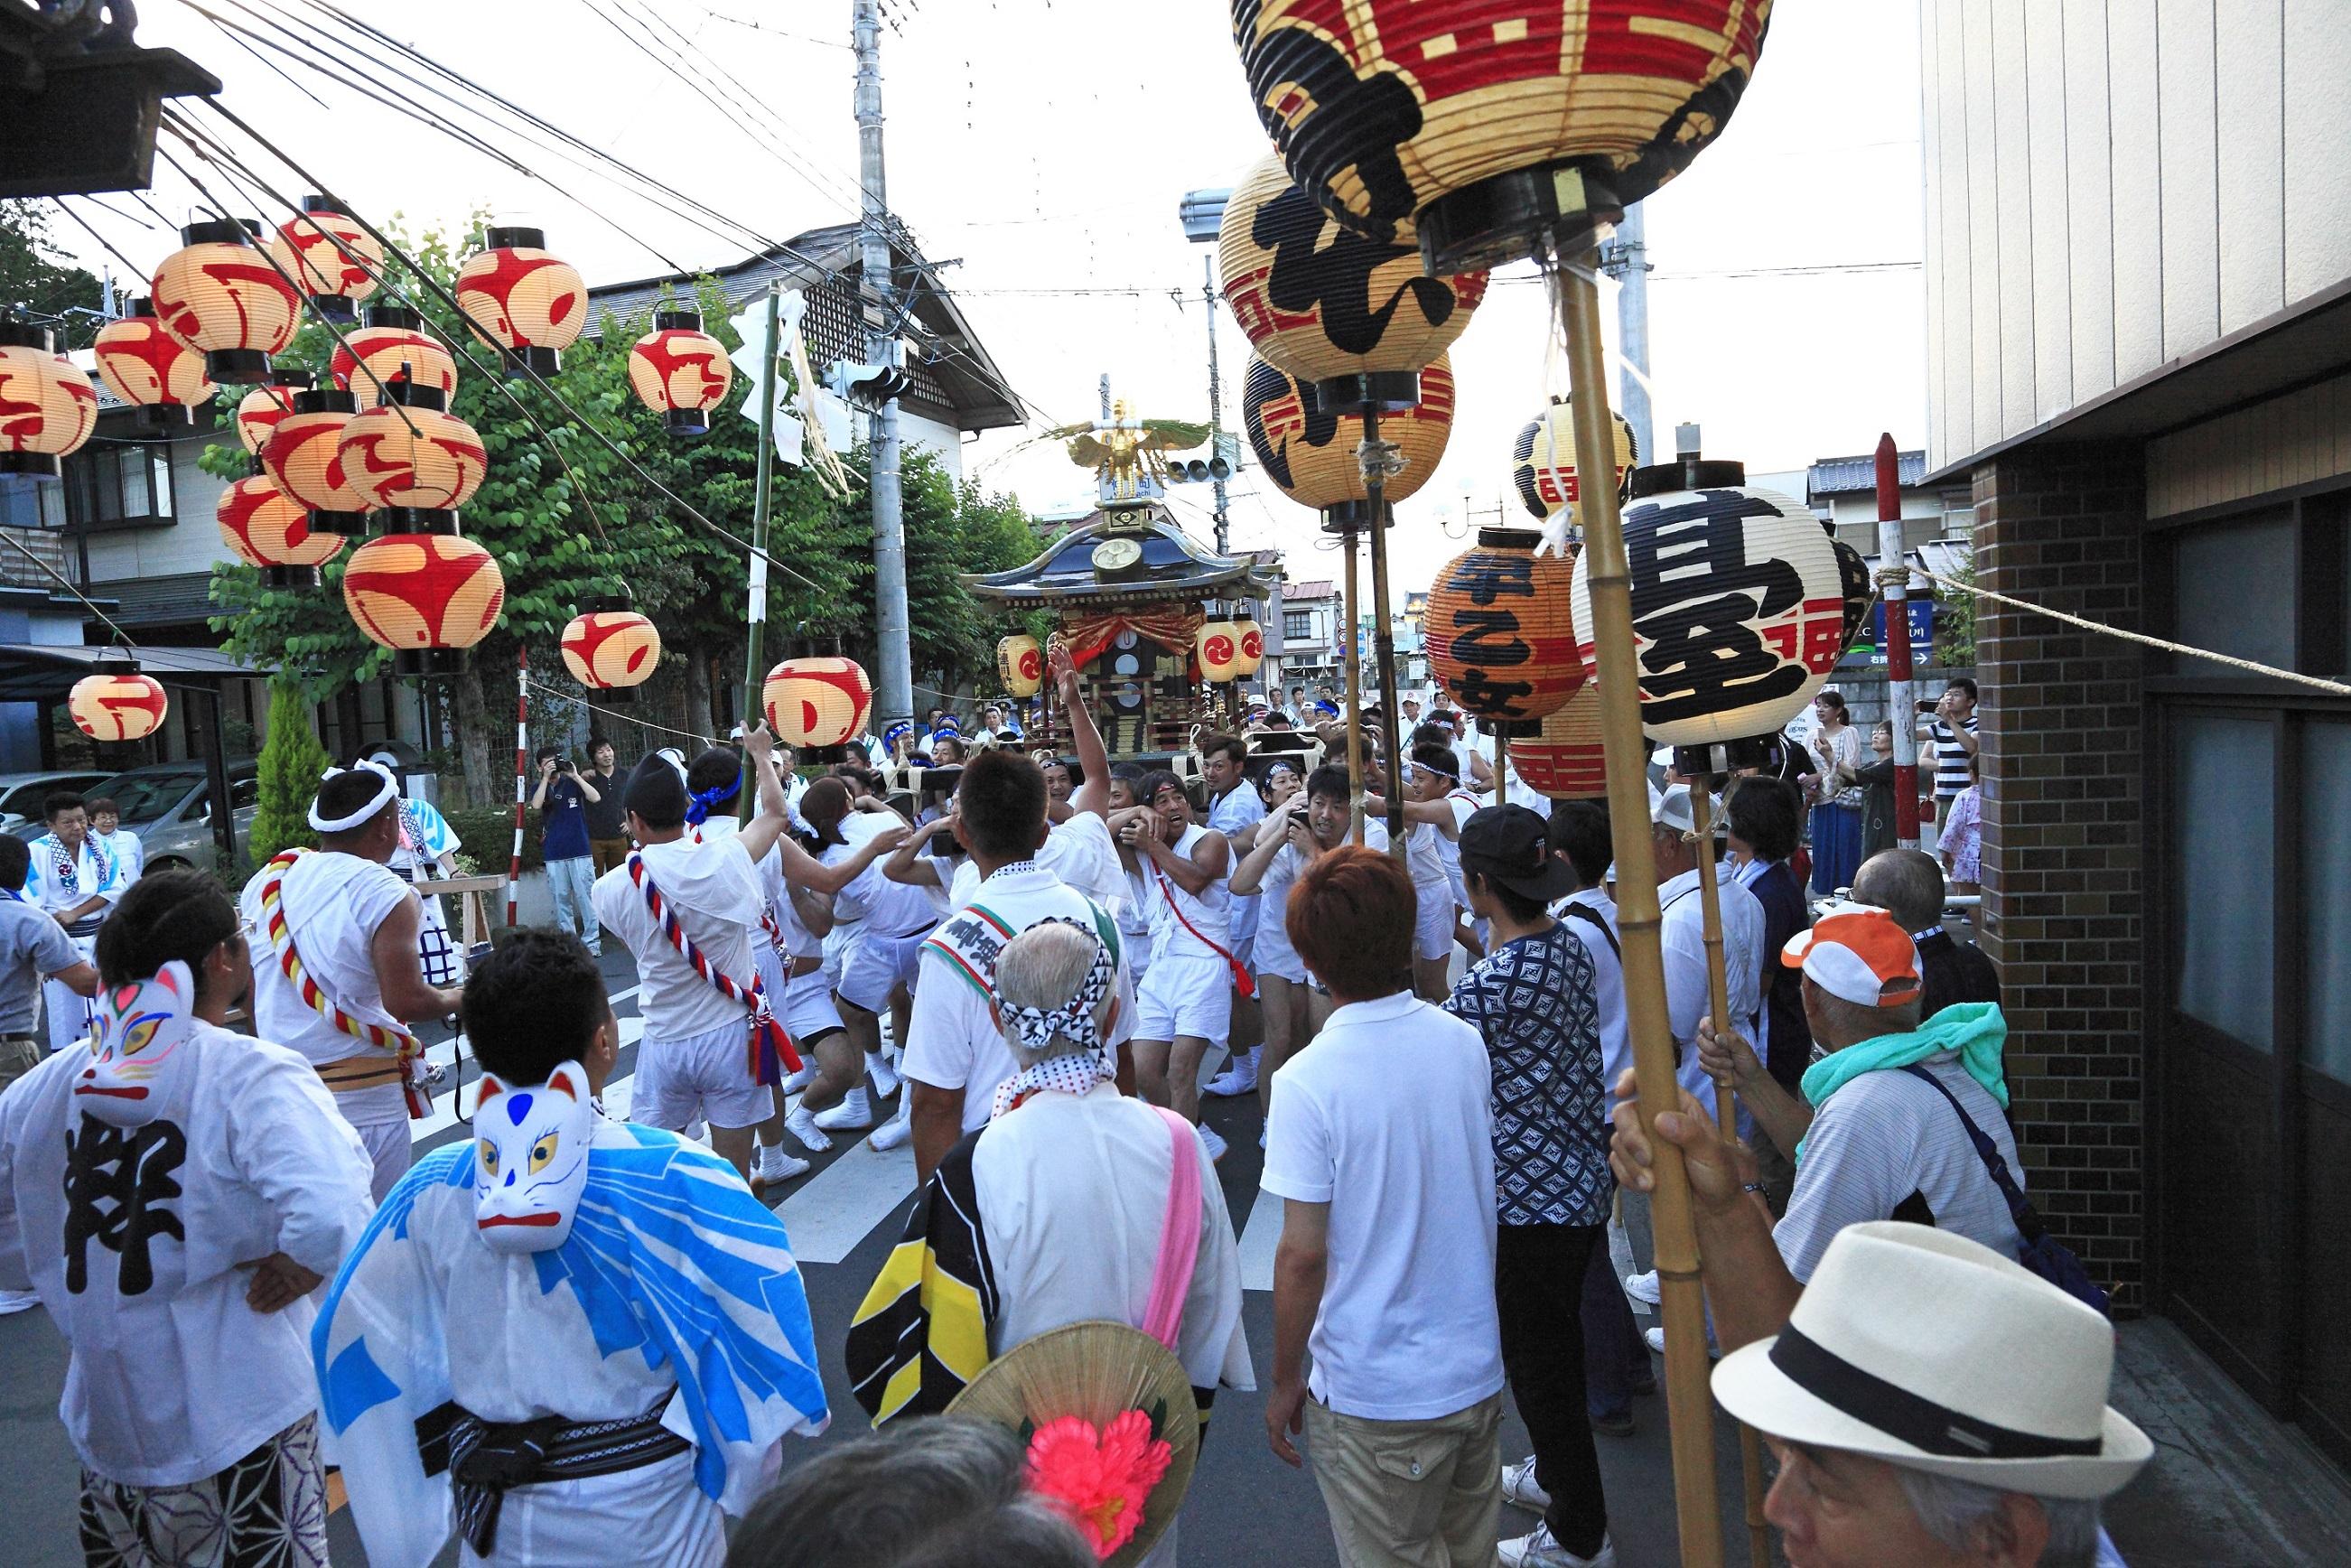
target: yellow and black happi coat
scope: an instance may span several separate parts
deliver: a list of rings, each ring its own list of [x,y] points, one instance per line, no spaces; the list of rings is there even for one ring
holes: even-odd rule
[[[972,1158],[984,1127],[959,1140],[919,1193],[902,1235],[858,1310],[846,1340],[845,1359],[854,1396],[877,1426],[899,1414],[939,1414],[990,1361],[988,1326],[998,1316],[998,1296],[975,1186]]]

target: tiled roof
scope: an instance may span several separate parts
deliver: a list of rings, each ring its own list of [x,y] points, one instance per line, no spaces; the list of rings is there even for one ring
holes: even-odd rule
[[[1873,490],[1876,484],[1876,460],[1873,453],[1860,455],[1816,460],[1809,469],[1807,501],[1823,495]],[[1902,486],[1916,486],[1923,481],[1927,471],[1925,450],[1920,449],[1897,453],[1897,484]]]
[[[1334,596],[1334,583],[1328,579],[1315,581],[1284,583],[1281,594],[1285,601],[1326,600]]]
[[[210,571],[101,580],[89,585],[93,596],[114,601],[120,607],[110,613],[126,626],[152,626],[204,621],[219,610],[209,599]]]

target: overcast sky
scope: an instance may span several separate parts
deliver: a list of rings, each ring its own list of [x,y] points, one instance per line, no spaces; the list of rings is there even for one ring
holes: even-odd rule
[[[1186,244],[1176,217],[1185,190],[1231,183],[1264,151],[1220,4],[1142,6],[1132,0],[890,0],[883,46],[890,202],[935,262],[1010,385],[1044,419],[1091,417],[1102,372],[1147,414],[1198,420],[1207,409],[1201,246]],[[1656,432],[1668,444],[1676,422],[1702,422],[1707,452],[1768,473],[1870,449],[1886,428],[1906,447],[1924,444],[1925,392],[1916,8],[1882,0],[1781,0],[1756,78],[1722,140],[1647,204]],[[585,140],[667,177],[677,189],[767,235],[784,236],[854,216],[857,171],[848,0],[360,0],[354,13]],[[750,249],[504,137],[522,162],[556,176],[569,196],[290,65],[302,91],[178,0],[143,6],[140,41],[180,47],[225,79],[225,101],[378,218],[459,223],[475,208],[549,230],[549,244],[597,283],[737,261]],[[1453,353],[1460,401],[1450,448],[1434,477],[1398,510],[1398,581],[1418,587],[1463,543],[1464,513],[1505,499],[1510,437],[1564,383],[1541,287],[1525,267],[1501,277]],[[1056,447],[1008,430],[967,445],[966,467],[1040,508],[1083,499],[1091,483]],[[1231,503],[1235,546],[1285,548],[1293,580],[1330,575],[1312,520],[1251,465]],[[176,241],[120,196],[107,203],[152,226],[75,203],[127,256],[152,265]],[[332,26],[299,0],[206,0],[208,9],[306,28]],[[1236,428],[1248,343],[1219,309],[1227,428]],[[188,221],[193,193],[161,163],[152,202],[174,222]],[[665,38],[674,75],[622,35],[643,23]],[[94,269],[110,259],[69,223],[57,233]],[[1206,486],[1185,486],[1180,510],[1205,533]]]

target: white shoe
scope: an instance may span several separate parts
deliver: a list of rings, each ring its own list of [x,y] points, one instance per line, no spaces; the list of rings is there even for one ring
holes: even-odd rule
[[[0,1290],[0,1316],[12,1315],[40,1306],[41,1299],[36,1291]]]
[[[839,1104],[814,1116],[814,1125],[829,1131],[862,1131],[872,1126],[874,1121],[867,1090],[862,1086],[849,1092]]]
[[[890,1061],[886,1052],[868,1052],[866,1063],[876,1094],[884,1099],[897,1093],[902,1079]]]
[[[790,1180],[808,1172],[811,1167],[810,1161],[789,1155],[781,1147],[762,1147],[757,1150],[754,1174],[751,1184],[755,1190]]]
[[[1625,1291],[1631,1300],[1655,1307],[1661,1303],[1661,1288],[1656,1271],[1652,1270],[1645,1273],[1627,1276],[1624,1281]]]
[[[1547,1511],[1552,1500],[1536,1480],[1536,1458],[1531,1455],[1523,1460],[1505,1467],[1502,1473],[1502,1489],[1505,1500],[1516,1506],[1540,1513]]]
[[[1664,1328],[1660,1326],[1648,1329],[1644,1337],[1651,1350],[1660,1354],[1666,1354],[1666,1336]],[[1709,1329],[1707,1342],[1708,1353],[1710,1361],[1719,1359],[1721,1353],[1718,1343]]]
[[[1614,1568],[1617,1560],[1612,1544],[1605,1537],[1599,1550],[1589,1558],[1571,1553],[1559,1544],[1545,1524],[1540,1524],[1527,1536],[1500,1542],[1498,1548],[1499,1563],[1506,1568]]]
[[[804,1058],[803,1066],[799,1070],[787,1075],[778,1086],[787,1096],[801,1091],[819,1075],[820,1069],[811,1058]]]
[[[1219,1161],[1228,1153],[1228,1145],[1213,1128],[1205,1124],[1200,1124],[1196,1129],[1213,1161]]]
[[[1258,1091],[1260,1046],[1236,1059],[1201,1092],[1214,1097],[1237,1097],[1253,1094]]]
[[[901,1146],[910,1141],[912,1134],[910,1114],[903,1108],[898,1114],[874,1130],[868,1139],[870,1145],[875,1149],[885,1152]]]
[[[832,1147],[832,1140],[818,1127],[814,1115],[803,1103],[795,1103],[786,1116],[786,1129],[811,1153],[827,1152]]]

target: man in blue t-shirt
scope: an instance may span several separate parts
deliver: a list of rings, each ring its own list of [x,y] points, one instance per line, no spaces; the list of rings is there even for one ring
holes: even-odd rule
[[[590,900],[595,874],[587,820],[587,807],[602,800],[600,793],[556,747],[545,747],[538,753],[539,780],[528,804],[541,812],[543,854],[559,930],[576,931],[591,953],[601,955],[601,928]]]

